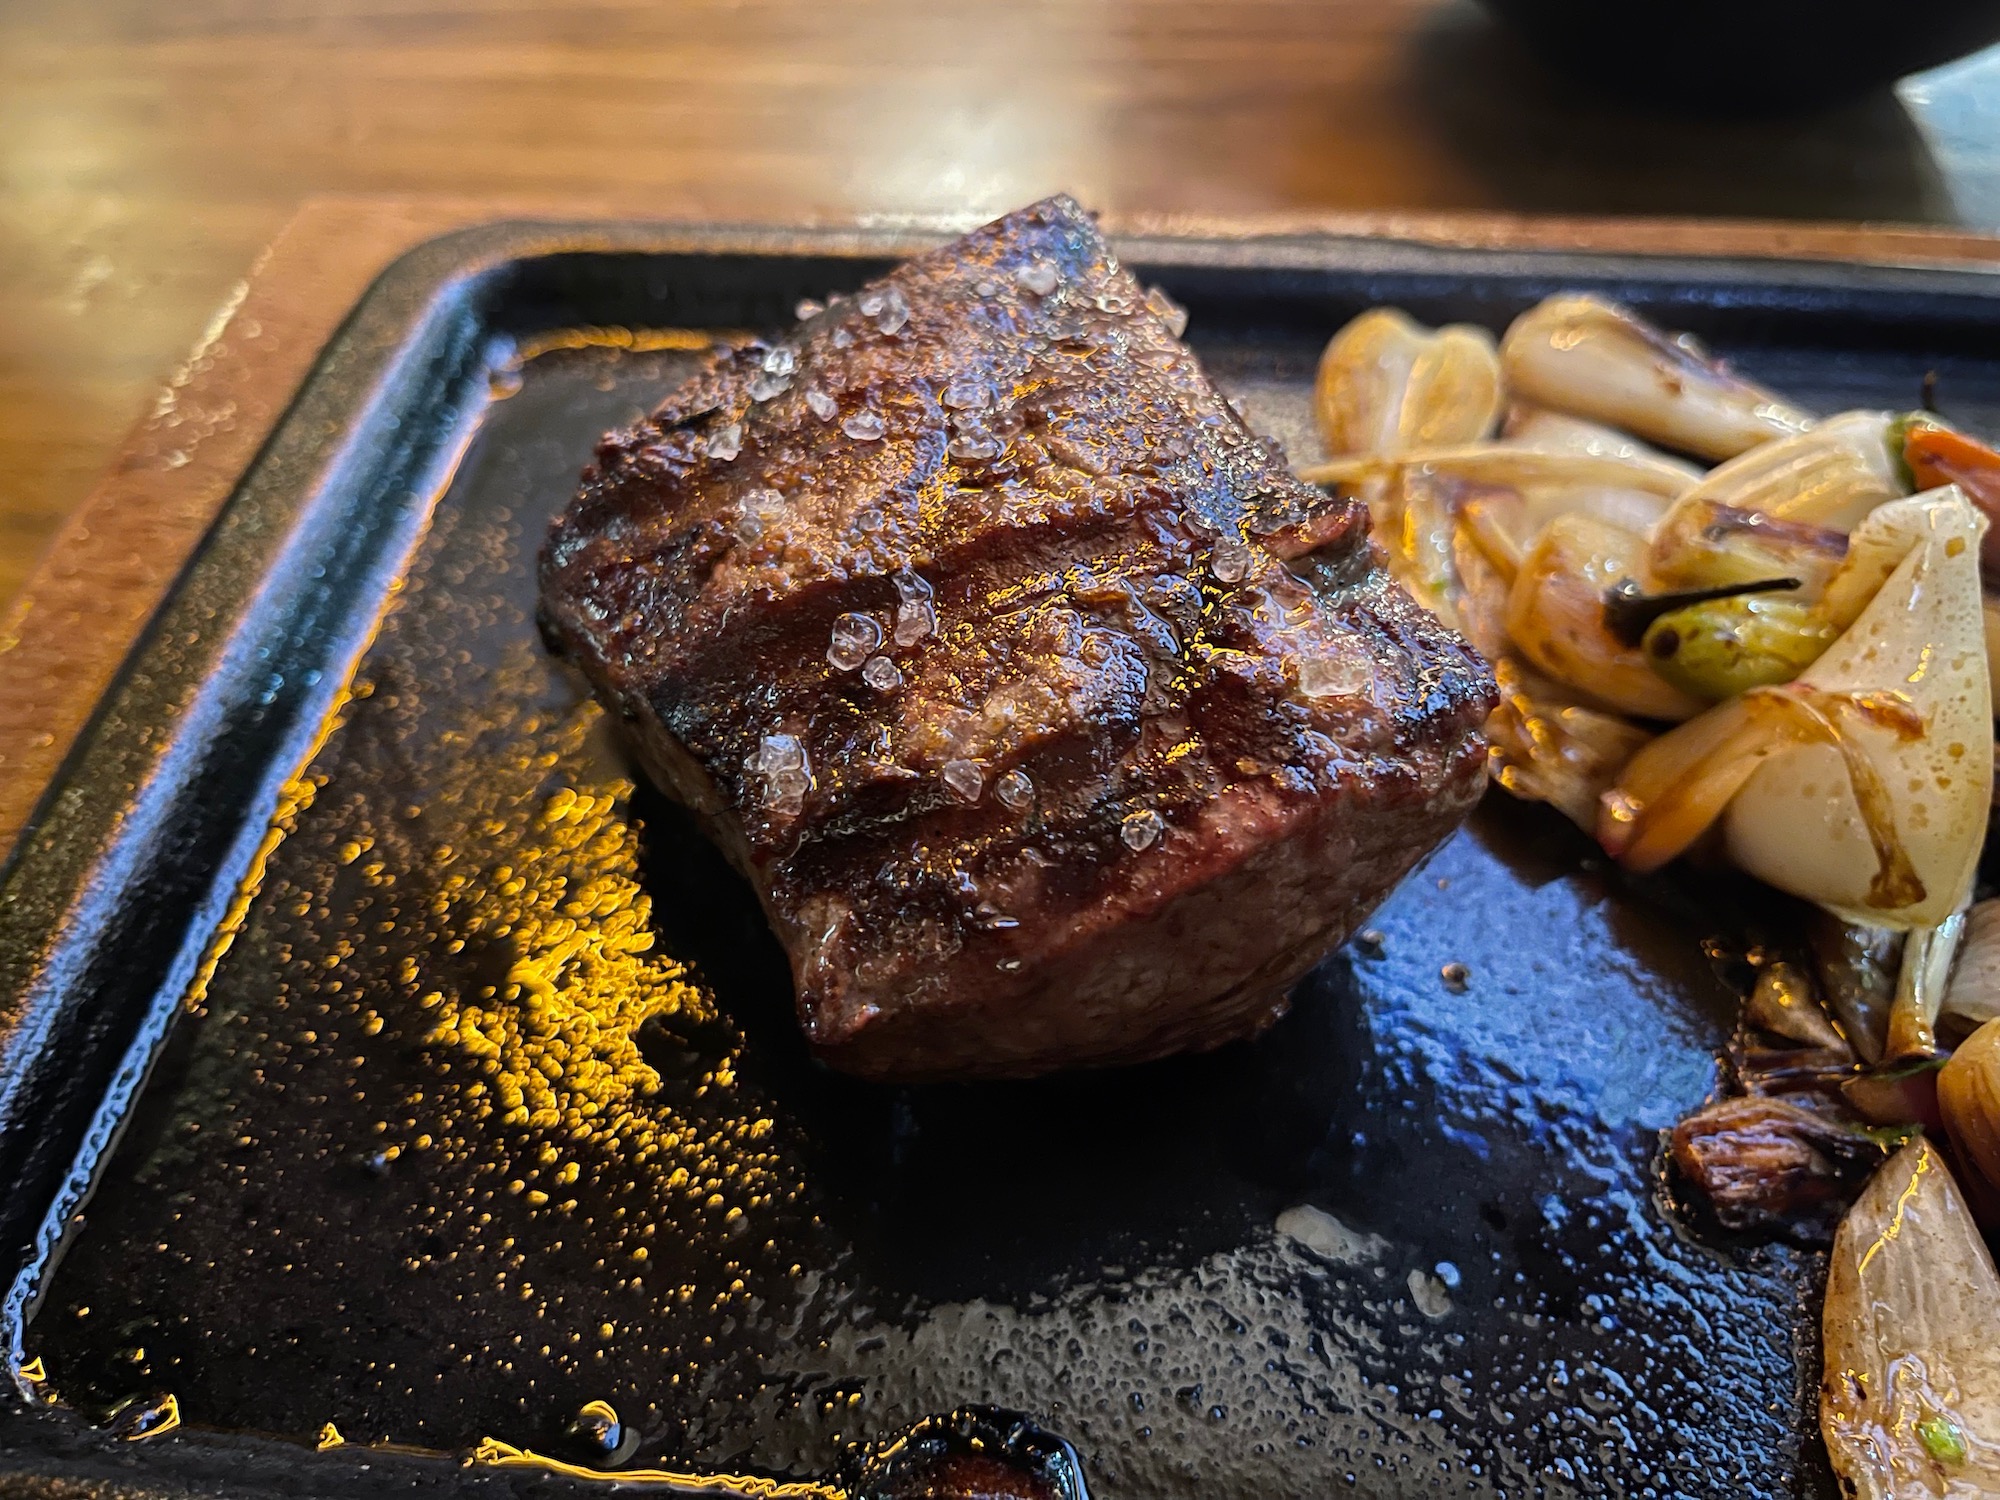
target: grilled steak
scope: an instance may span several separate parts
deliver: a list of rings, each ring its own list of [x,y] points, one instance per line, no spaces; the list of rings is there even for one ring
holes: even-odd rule
[[[1282,1012],[1285,992],[1466,814],[1484,783],[1480,727],[1494,693],[1478,657],[1394,586],[1370,555],[1364,509],[1298,483],[1216,392],[1178,336],[1183,315],[1159,293],[1144,293],[1073,201],[1057,197],[914,259],[775,340],[729,348],[636,428],[606,438],[540,560],[544,630],[630,723],[650,774],[695,811],[756,887],[794,968],[799,1016],[814,1050],[837,1067],[882,1078],[1024,1076],[1066,1066],[1138,1061],[1252,1034]]]

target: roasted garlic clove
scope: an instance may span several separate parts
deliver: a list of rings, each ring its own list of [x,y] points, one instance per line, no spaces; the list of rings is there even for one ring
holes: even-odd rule
[[[1329,342],[1319,364],[1315,409],[1330,453],[1396,453],[1415,448],[1472,443],[1487,436],[1497,419],[1501,398],[1497,352],[1491,334],[1471,325],[1454,325],[1432,332],[1394,308],[1375,308],[1356,317]]]
[[[2000,1275],[1937,1148],[1921,1138],[1907,1145],[1874,1176],[1838,1229],[1830,1262],[1823,1318],[1824,1366],[1820,1424],[1830,1457],[1847,1493],[1868,1500],[2000,1494],[2000,1298]]]
[[[1673,339],[1621,307],[1591,296],[1558,296],[1544,301],[1517,318],[1501,343],[1501,367],[1509,391],[1522,400],[1625,430],[1669,448],[1719,460],[1811,427],[1811,418],[1772,393],[1727,371],[1685,336]]]

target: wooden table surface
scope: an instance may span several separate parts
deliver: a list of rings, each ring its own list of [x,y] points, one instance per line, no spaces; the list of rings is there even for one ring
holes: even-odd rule
[[[1630,118],[1542,75],[1460,0],[428,0],[18,0],[0,4],[0,600],[12,594],[56,523],[78,503],[257,254],[308,196],[337,193],[599,197],[666,216],[784,219],[893,213],[988,214],[1063,185],[1103,209],[1217,212],[1366,209],[1668,214],[2000,225],[2000,57],[1813,120],[1747,126]]]

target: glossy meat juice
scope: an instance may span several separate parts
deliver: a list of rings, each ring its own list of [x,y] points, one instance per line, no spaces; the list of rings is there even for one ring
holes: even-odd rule
[[[1216,391],[1179,336],[1186,315],[1128,274],[1075,203],[1053,198],[913,260],[778,339],[729,350],[642,423],[609,437],[542,553],[542,614],[549,635],[628,722],[655,781],[693,809],[758,890],[792,964],[802,1025],[821,1057],[867,1077],[1018,1076],[1199,1050],[1257,1031],[1282,1010],[1285,993],[1470,809],[1483,784],[1482,722],[1494,689],[1477,655],[1406,597],[1369,556],[1364,507],[1303,485]]]

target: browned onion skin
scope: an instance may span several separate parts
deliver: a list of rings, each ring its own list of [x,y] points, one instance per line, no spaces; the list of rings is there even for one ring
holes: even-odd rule
[[[1753,1024],[1805,1047],[1845,1051],[1848,1045],[1821,1006],[1810,978],[1796,965],[1779,959],[1764,966],[1759,973],[1755,987],[1745,1009],[1745,1017]]]
[[[1753,1096],[1718,1100],[1680,1122],[1669,1143],[1672,1162],[1686,1182],[1700,1193],[1723,1228],[1746,1232],[1779,1232],[1822,1243],[1885,1154],[1873,1138],[1851,1125],[1777,1098]]]
[[[1827,912],[1815,910],[1808,920],[1807,932],[1817,977],[1831,1013],[1861,1060],[1872,1064],[1883,1056],[1890,1007],[1893,1003],[1904,935],[1887,929],[1855,926]]]

